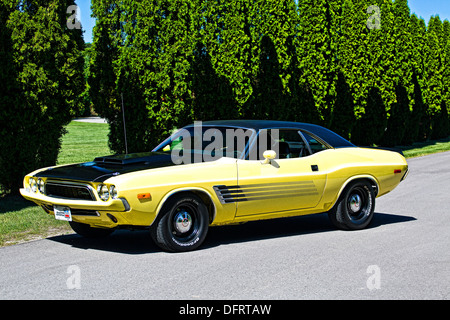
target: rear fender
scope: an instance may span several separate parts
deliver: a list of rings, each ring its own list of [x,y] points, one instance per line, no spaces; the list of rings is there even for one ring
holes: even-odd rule
[[[349,184],[350,183],[357,180],[369,180],[371,183],[374,189],[375,197],[377,196],[379,189],[379,184],[375,177],[374,177],[370,175],[358,175],[350,178],[345,181],[341,187],[337,196],[335,203],[340,199],[341,195],[345,189]]]

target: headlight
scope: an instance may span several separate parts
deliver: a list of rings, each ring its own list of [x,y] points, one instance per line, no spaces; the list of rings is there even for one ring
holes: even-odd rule
[[[114,185],[111,185],[109,191],[110,195],[112,199],[116,199],[118,198],[118,194],[117,189]]]
[[[44,179],[39,178],[37,181],[37,186],[40,193],[45,194],[45,184],[43,180]]]
[[[30,178],[29,181],[30,188],[32,192],[36,193],[38,188],[37,186],[37,182],[36,182],[35,178]]]
[[[103,201],[107,201],[109,199],[110,195],[109,191],[107,186],[103,184],[100,184],[97,188],[98,194],[101,200]]]

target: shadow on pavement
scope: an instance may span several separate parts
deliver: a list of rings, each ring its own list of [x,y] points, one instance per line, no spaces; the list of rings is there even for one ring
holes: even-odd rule
[[[221,245],[254,241],[327,232],[337,232],[325,213],[306,216],[249,222],[244,224],[231,226],[211,227],[204,243],[198,250],[213,248]],[[116,230],[113,234],[105,238],[99,239],[88,239],[75,234],[56,236],[48,238],[49,240],[69,245],[76,248],[88,250],[98,250],[129,254],[142,254],[162,252],[153,242],[148,231],[144,230],[135,231],[123,230]],[[383,213],[375,213],[373,220],[368,229],[376,228],[390,224],[407,222],[417,220],[413,217]],[[350,231],[339,231],[342,232],[352,232]]]

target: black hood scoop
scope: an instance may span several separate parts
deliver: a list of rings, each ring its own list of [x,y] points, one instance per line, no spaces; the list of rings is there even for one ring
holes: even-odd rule
[[[52,168],[39,173],[35,176],[49,178],[51,179],[102,182],[113,176],[132,172],[175,165],[172,161],[170,154],[155,152],[148,152],[146,153],[139,153],[119,155],[114,155],[95,158],[93,162],[89,162]]]
[[[169,160],[171,163],[171,158],[170,154],[163,153],[157,152],[148,152],[144,153],[138,153],[128,154],[114,155],[94,158],[94,162],[100,165],[102,164],[109,165],[119,165],[124,166],[140,164],[145,163],[143,164],[158,163],[167,163]]]

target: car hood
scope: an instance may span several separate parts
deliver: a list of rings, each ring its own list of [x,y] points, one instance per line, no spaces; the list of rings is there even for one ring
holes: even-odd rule
[[[68,180],[86,181],[97,182],[102,182],[111,177],[131,172],[142,170],[164,167],[175,165],[172,160],[170,154],[155,152],[147,152],[145,153],[139,153],[119,155],[115,155],[95,158],[93,162],[88,162],[84,163],[60,166],[49,168],[36,174],[36,177],[41,177]]]

